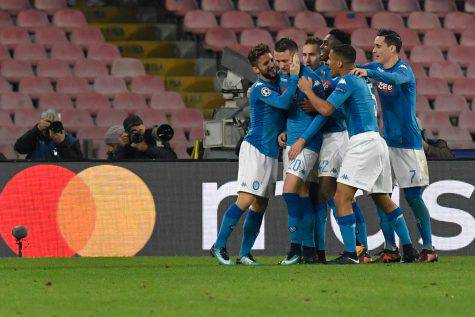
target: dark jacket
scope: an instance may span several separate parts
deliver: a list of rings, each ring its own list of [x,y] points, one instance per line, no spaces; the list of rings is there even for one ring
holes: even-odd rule
[[[155,159],[172,160],[177,159],[177,155],[171,148],[167,142],[162,146],[157,146],[155,142],[149,135],[149,133],[145,133],[145,140],[148,145],[148,149],[143,152],[138,150],[134,148],[129,145],[123,147],[119,144],[116,148],[113,156],[113,160],[118,160],[151,159]]]
[[[79,140],[67,133],[63,143],[57,144],[50,139],[43,135],[41,131],[36,126],[29,130],[17,140],[14,146],[15,151],[21,154],[27,154],[26,159],[37,160],[57,161],[60,160],[82,160],[83,156],[80,147]]]
[[[429,139],[426,141],[428,145],[429,146],[427,151],[425,151],[426,157],[430,159],[453,159],[455,158],[453,154],[449,148],[446,141],[442,139],[433,140]]]

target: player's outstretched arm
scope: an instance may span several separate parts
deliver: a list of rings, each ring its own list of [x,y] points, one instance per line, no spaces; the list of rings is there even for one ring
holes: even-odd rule
[[[316,95],[312,89],[313,84],[310,78],[301,77],[299,81],[299,89],[306,95],[310,102],[313,106],[321,115],[326,116],[330,116],[335,109],[335,107],[331,104],[325,100],[320,98]]]
[[[321,115],[317,115],[301,136],[291,147],[289,151],[289,159],[292,160],[296,158],[300,153],[303,149],[305,145],[309,140],[315,136],[317,132],[321,129],[328,118]]]
[[[358,77],[368,77],[385,83],[394,85],[406,83],[411,81],[412,77],[406,65],[400,64],[395,72],[389,72],[385,70],[380,67],[377,69],[373,69],[355,68],[350,72]]]

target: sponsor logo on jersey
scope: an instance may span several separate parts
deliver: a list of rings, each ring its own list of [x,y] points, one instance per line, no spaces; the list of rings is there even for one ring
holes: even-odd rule
[[[378,91],[381,91],[387,93],[392,93],[393,91],[393,85],[387,84],[383,82],[379,82],[378,85]]]

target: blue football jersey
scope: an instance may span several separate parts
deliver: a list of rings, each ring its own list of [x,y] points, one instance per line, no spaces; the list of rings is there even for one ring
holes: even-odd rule
[[[414,149],[422,149],[422,139],[419,127],[416,120],[416,82],[415,77],[409,65],[400,60],[390,69],[384,69],[382,65],[374,62],[363,66],[368,71],[368,77],[374,79],[382,107],[383,129],[383,136],[390,147]]]
[[[315,72],[321,83],[325,94],[325,100],[333,91],[337,83],[339,78],[333,78],[331,75],[330,69],[327,64],[323,64],[323,65],[316,69]],[[346,130],[346,125],[344,119],[335,115],[328,118],[325,124],[323,125],[322,130],[323,133],[341,132]]]
[[[371,82],[365,78],[357,78],[355,75],[347,74],[341,78],[332,94],[326,100],[337,109],[344,108],[345,120],[350,138],[355,135],[369,131],[378,132],[377,109],[376,99],[372,91]]]
[[[279,91],[279,82],[273,83],[258,79],[251,87],[249,102],[250,102],[250,128],[244,140],[248,142],[258,149],[263,154],[273,158],[277,158],[279,154],[279,147],[277,139],[278,134],[285,130],[286,112],[290,106],[297,89],[298,80],[298,76],[290,76],[288,79],[288,84],[286,92],[281,95]]]
[[[306,95],[299,90],[298,89],[292,101],[292,104],[287,114],[287,123],[286,127],[287,139],[287,145],[292,146],[305,131],[316,115],[306,113],[300,108],[300,103],[307,99]],[[320,83],[311,68],[303,66],[298,77],[308,77],[312,79],[314,91],[317,95],[324,97],[323,93],[319,87]],[[323,138],[322,133],[319,132],[307,141],[305,146],[306,148],[318,153],[320,150]],[[285,74],[281,74],[280,88],[282,92],[286,91],[288,88],[288,80],[289,76]]]

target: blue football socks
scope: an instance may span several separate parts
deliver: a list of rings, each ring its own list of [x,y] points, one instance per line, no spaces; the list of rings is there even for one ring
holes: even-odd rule
[[[299,195],[295,193],[283,193],[283,197],[287,205],[288,213],[288,226],[290,234],[290,239],[291,243],[297,244],[301,244],[301,230],[300,226],[302,218],[302,215],[300,203],[301,201]]]
[[[363,245],[366,250],[368,250],[367,233],[365,219],[365,217],[362,211],[356,202],[353,202],[352,205],[353,210],[356,220],[356,239]]]
[[[326,238],[326,233],[327,211],[327,204],[326,202],[322,204],[317,204],[314,206],[316,215],[315,224],[314,236],[315,244],[317,250],[325,250]]]
[[[404,191],[405,197],[413,212],[417,222],[417,227],[421,238],[423,242],[423,248],[430,250],[432,249],[432,241],[431,230],[430,215],[428,209],[425,204],[422,198],[422,187],[414,187],[412,188],[405,188]]]
[[[243,227],[243,235],[241,249],[239,253],[239,257],[245,256],[250,253],[252,248],[259,233],[263,218],[264,213],[260,213],[253,211],[249,209],[246,216]]]
[[[390,213],[386,214],[388,220],[401,241],[402,245],[412,244],[412,242],[409,233],[402,210],[398,207]]]
[[[315,221],[315,214],[312,201],[310,197],[300,197],[302,212],[301,230],[302,246],[307,247],[315,247],[314,235]]]
[[[236,204],[232,204],[228,209],[224,215],[222,221],[220,230],[216,241],[213,247],[219,249],[225,247],[226,247],[227,241],[229,237],[243,213],[244,211],[239,208]]]
[[[355,233],[356,219],[354,213],[352,213],[341,217],[337,217],[336,219],[338,223],[343,240],[344,244],[344,252],[355,253],[356,251],[356,237]],[[338,211],[334,202],[332,198],[329,202],[330,205],[334,211],[334,215],[338,215]]]
[[[385,241],[385,249],[389,250],[394,251],[396,246],[395,235],[393,228],[387,217],[386,213],[380,209],[378,207],[377,211],[380,218],[380,225]]]

